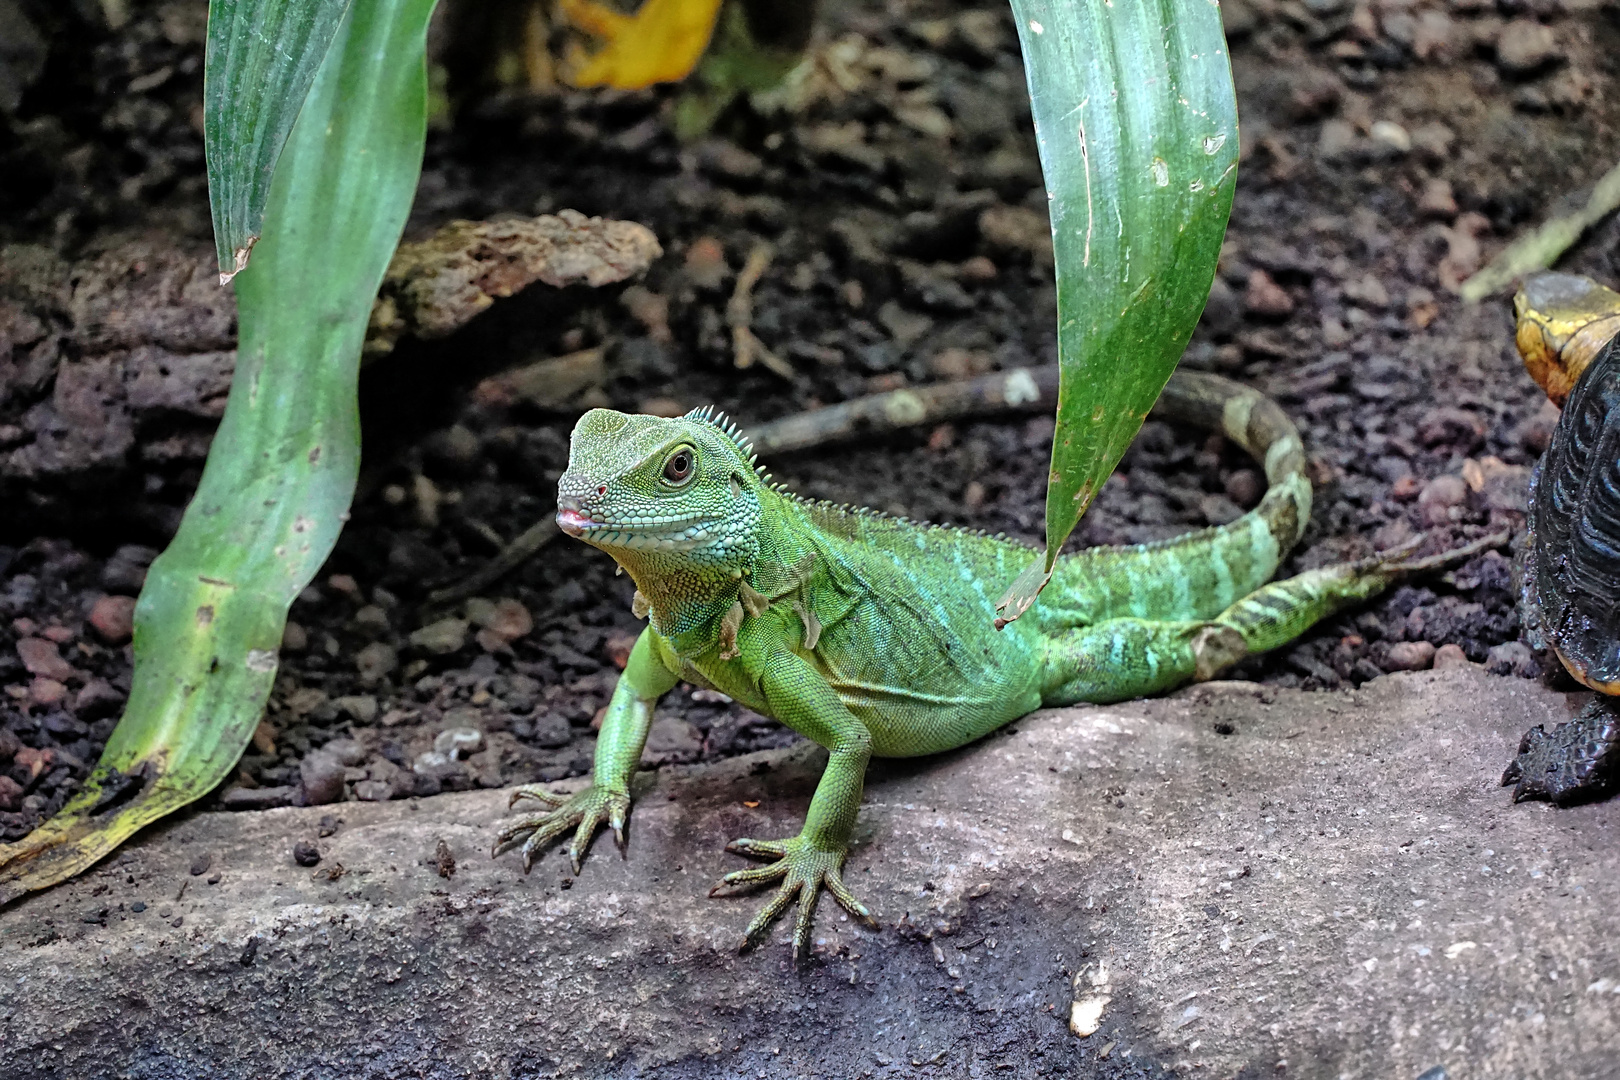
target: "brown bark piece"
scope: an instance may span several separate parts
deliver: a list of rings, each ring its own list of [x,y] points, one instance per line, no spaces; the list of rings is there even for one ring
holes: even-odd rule
[[[15,483],[29,487],[49,504],[69,505],[86,484],[110,491],[128,467],[201,462],[224,408],[234,368],[237,326],[234,292],[219,286],[211,248],[177,245],[163,236],[135,235],[111,240],[97,255],[72,263],[40,245],[0,246],[0,493]],[[453,222],[424,242],[401,245],[379,294],[366,351],[373,357],[389,352],[403,333],[432,337],[450,333],[495,301],[538,281],[554,286],[611,284],[642,273],[661,252],[657,239],[642,225],[563,211],[554,216],[486,222]]]
[[[428,338],[447,336],[500,298],[509,297],[536,281],[559,288],[577,284],[599,287],[641,275],[662,251],[653,232],[638,223],[587,217],[577,211],[563,210],[556,215],[480,222],[454,221],[423,242],[402,244],[389,267],[374,310],[365,350],[372,357],[390,352],[403,333]]]

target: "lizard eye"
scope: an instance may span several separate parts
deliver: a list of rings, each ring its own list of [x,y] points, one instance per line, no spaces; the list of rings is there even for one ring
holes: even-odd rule
[[[693,472],[693,458],[690,449],[683,448],[675,453],[667,460],[663,470],[664,479],[673,485],[682,485],[690,479]]]

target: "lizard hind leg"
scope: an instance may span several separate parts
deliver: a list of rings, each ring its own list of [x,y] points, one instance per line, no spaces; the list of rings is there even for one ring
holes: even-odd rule
[[[1402,577],[1455,565],[1506,540],[1499,534],[1436,556],[1416,559],[1395,555],[1327,566],[1257,588],[1209,621],[1163,621],[1119,617],[1055,635],[1048,645],[1042,696],[1043,704],[1105,703],[1162,692],[1190,682],[1211,679],[1249,654],[1268,651],[1292,641],[1322,619],[1374,596]]]
[[[1506,543],[1507,534],[1496,534],[1434,556],[1410,558],[1401,550],[1354,562],[1329,565],[1260,587],[1230,606],[1213,621],[1240,633],[1248,653],[1269,651],[1295,639],[1320,620],[1377,595],[1397,581],[1410,575],[1433,572],[1461,564],[1475,555]]]

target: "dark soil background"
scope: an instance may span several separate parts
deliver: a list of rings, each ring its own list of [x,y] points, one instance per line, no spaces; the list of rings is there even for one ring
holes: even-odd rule
[[[589,769],[597,718],[638,625],[606,556],[562,539],[480,596],[448,612],[423,612],[427,592],[470,574],[531,523],[550,514],[574,416],[591,405],[670,413],[714,402],[747,425],[875,391],[1055,361],[1055,314],[1045,202],[1016,40],[1005,4],[825,2],[807,77],[769,100],[733,105],[706,140],[683,146],[670,132],[679,87],[637,93],[448,87],[456,107],[436,120],[409,236],[451,220],[575,210],[649,225],[667,252],[641,284],[610,289],[528,290],[441,342],[408,342],[365,374],[366,471],[351,523],[320,580],[294,605],[275,695],[236,777],[217,798],[236,807],[401,797],[575,775]],[[1243,128],[1239,190],[1213,296],[1184,363],[1241,379],[1276,397],[1303,429],[1318,495],[1310,531],[1284,572],[1367,554],[1426,533],[1429,551],[1522,523],[1525,481],[1556,417],[1515,358],[1505,303],[1464,307],[1449,289],[1526,226],[1575,205],[1615,158],[1615,9],[1583,0],[1225,0]],[[40,419],[73,355],[30,368],[49,329],[28,306],[52,274],[168,281],[165,303],[193,305],[164,341],[228,372],[233,332],[228,302],[207,286],[212,254],[199,130],[203,2],[53,3],[1,0],[0,283],[13,286],[0,312],[0,576],[0,840],[16,840],[62,804],[96,760],[130,683],[129,601],[194,485],[223,385],[147,396],[117,447],[78,445],[68,416],[48,457]],[[768,463],[802,494],[1039,539],[1052,422],[1036,419],[955,424]],[[1468,661],[1535,678],[1545,663],[1519,641],[1509,554],[1491,553],[1442,578],[1414,582],[1239,670],[1236,677],[1323,690],[1352,686],[1390,670]],[[1234,518],[1261,494],[1255,466],[1220,438],[1151,421],[1080,528],[1078,544],[1142,542]],[[648,762],[696,761],[781,744],[796,736],[712,693],[680,688],[658,710]],[[755,292],[752,329],[793,371],[736,368],[724,311],[748,254],[764,242],[773,256]],[[1612,226],[1571,257],[1572,268],[1614,280]],[[497,380],[501,370],[558,357],[542,387]],[[113,306],[137,321],[147,306],[113,290]]]

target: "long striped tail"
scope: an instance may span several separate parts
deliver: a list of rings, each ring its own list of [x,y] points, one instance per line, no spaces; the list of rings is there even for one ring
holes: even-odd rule
[[[1268,485],[1266,494],[1252,513],[1265,522],[1280,549],[1279,558],[1300,540],[1310,516],[1312,494],[1302,442],[1297,428],[1276,403],[1255,390],[1225,378],[1202,372],[1178,371],[1170,378],[1156,409],[1168,418],[1182,420],[1224,434],[1263,466]]]
[[[1306,473],[1302,441],[1296,428],[1277,405],[1258,392],[1227,379],[1206,373],[1177,371],[1169,381],[1157,407],[1157,414],[1224,433],[1263,465],[1269,486],[1259,505],[1234,522],[1151,544],[1085,550],[1062,558],[1052,585],[1039,604],[1054,627],[1085,625],[1120,617],[1178,620],[1207,620],[1269,580],[1306,528],[1311,510],[1311,486]]]

